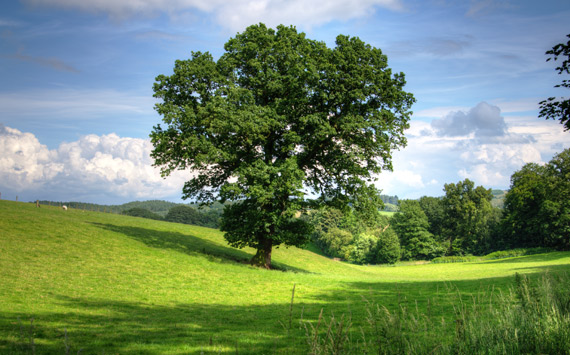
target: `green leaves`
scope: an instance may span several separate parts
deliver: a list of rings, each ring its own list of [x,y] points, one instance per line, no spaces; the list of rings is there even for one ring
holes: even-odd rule
[[[559,120],[564,126],[564,130],[566,131],[570,130],[570,99],[558,99],[555,97],[549,97],[549,98],[540,102],[540,108],[539,117],[550,119]],[[560,74],[570,74],[570,40],[566,43],[560,43],[556,45],[550,50],[545,53],[550,56],[547,61],[554,59],[555,62],[561,57],[563,62],[555,70]],[[555,87],[559,87],[570,88],[570,80],[563,79],[561,84],[555,85]],[[566,36],[570,39],[570,34]]]
[[[226,218],[237,223],[240,218],[247,220],[248,230],[226,223],[224,227],[235,246],[259,246],[265,237],[278,243],[296,244],[304,238],[292,235],[305,229],[290,217],[305,206],[305,194],[309,192],[321,196],[322,200],[341,207],[350,203],[361,210],[376,209],[379,203],[378,192],[372,184],[374,175],[385,169],[391,169],[391,155],[393,150],[405,145],[404,131],[408,126],[414,96],[402,90],[405,83],[403,74],[392,75],[383,52],[355,38],[339,35],[336,48],[328,49],[324,43],[308,39],[293,27],[278,26],[275,31],[261,24],[249,28],[229,40],[224,47],[225,53],[215,62],[209,53],[193,52],[190,59],[176,61],[173,74],[158,76],[154,85],[155,97],[163,100],[155,106],[167,127],[156,126],[150,136],[155,149],[152,156],[165,177],[176,169],[190,169],[194,177],[183,186],[184,198],[195,198],[202,201],[226,200],[239,201],[243,206],[264,213],[228,210]],[[244,244],[239,239],[250,240]]]
[[[444,214],[443,233],[449,241],[449,246],[448,255],[452,255],[468,253],[481,254],[487,252],[489,247],[493,229],[497,221],[498,217],[491,204],[492,194],[490,189],[486,189],[481,186],[475,187],[473,182],[467,179],[456,184],[445,184],[444,189],[446,193],[442,200]]]
[[[547,165],[543,166],[533,163],[527,164],[511,176],[511,187],[505,198],[505,211],[504,226],[507,239],[513,246],[520,247],[546,246],[566,250],[570,248],[570,149],[566,149],[554,157]]]

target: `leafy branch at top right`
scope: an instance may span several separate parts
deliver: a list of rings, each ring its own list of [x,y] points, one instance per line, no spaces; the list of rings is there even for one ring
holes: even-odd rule
[[[549,98],[540,102],[540,108],[539,117],[547,119],[559,120],[564,126],[564,130],[566,131],[570,130],[570,98],[564,100],[563,98],[549,97]],[[570,74],[570,40],[566,44],[560,43],[556,45],[545,53],[550,56],[547,61],[554,59],[556,62],[559,58],[562,60],[561,65],[556,68],[559,74]],[[555,85],[555,87],[561,87],[570,88],[570,80],[566,79],[563,79],[561,84]],[[570,38],[570,33],[566,36]]]

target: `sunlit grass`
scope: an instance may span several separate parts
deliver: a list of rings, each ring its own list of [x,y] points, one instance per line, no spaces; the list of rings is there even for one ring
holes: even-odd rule
[[[322,308],[325,314],[352,314],[355,330],[365,319],[364,298],[392,309],[402,305],[417,305],[423,313],[431,306],[430,312],[453,321],[453,310],[449,307],[458,290],[463,298],[485,290],[503,289],[512,284],[514,273],[531,274],[547,270],[555,271],[570,270],[570,253],[561,252],[492,261],[455,264],[438,264],[391,266],[359,266],[333,260],[304,249],[280,247],[273,252],[273,261],[279,270],[270,271],[253,268],[246,263],[255,251],[249,249],[237,250],[226,245],[221,232],[211,229],[125,216],[44,206],[36,209],[35,204],[0,201],[0,349],[0,353],[30,352],[30,333],[37,353],[65,353],[65,330],[73,352],[136,354],[166,353],[179,354],[196,352],[231,353],[237,352],[284,353],[306,348],[303,329],[299,328],[299,320],[316,320]],[[292,316],[295,329],[288,333],[284,327],[288,322],[293,284],[296,288]]]

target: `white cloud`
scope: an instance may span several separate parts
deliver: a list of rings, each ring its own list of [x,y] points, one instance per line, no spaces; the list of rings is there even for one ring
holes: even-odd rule
[[[24,133],[12,128],[0,125],[0,184],[5,187],[20,191],[27,188],[35,189],[41,186],[43,181],[49,181],[63,171],[64,166],[57,161],[57,154],[40,143],[32,133]]]
[[[461,169],[458,174],[464,179],[469,179],[473,181],[477,181],[477,185],[490,186],[496,186],[498,182],[504,182],[504,180],[510,178],[503,176],[500,172],[494,171],[490,171],[486,164],[480,164],[473,166],[469,172],[465,169]]]
[[[111,17],[122,19],[137,14],[153,16],[159,13],[165,13],[175,18],[186,12],[198,11],[215,14],[217,22],[221,25],[235,31],[240,31],[249,25],[262,22],[273,27],[278,24],[283,24],[295,23],[309,27],[335,20],[347,20],[368,15],[378,7],[394,10],[403,10],[402,0],[364,0],[350,1],[334,0],[323,2],[317,2],[305,0],[293,0],[289,1],[277,0],[213,0],[209,1],[195,0],[88,0],[84,1],[68,0],[26,0],[29,4],[45,6],[53,6],[76,9],[83,11],[108,13]]]
[[[6,127],[0,125],[0,188],[4,191],[15,191],[30,199],[75,200],[91,202],[97,197],[104,202],[113,199],[125,202],[137,199],[156,199],[176,196],[180,196],[183,183],[190,176],[179,171],[166,179],[162,178],[158,170],[152,166],[153,161],[150,155],[152,145],[148,139],[126,138],[112,134],[99,136],[90,134],[74,142],[61,144],[58,149],[50,150],[39,142],[33,134]]]
[[[434,119],[432,123],[416,120],[412,121],[410,129],[405,133],[408,140],[408,146],[400,151],[394,153],[394,173],[384,173],[380,175],[378,185],[385,194],[397,195],[401,198],[417,198],[423,195],[442,195],[443,184],[462,180],[467,178],[484,187],[508,189],[511,175],[525,164],[531,162],[542,164],[550,160],[553,155],[570,146],[567,133],[556,122],[539,119],[535,116],[501,116],[501,110],[497,106],[481,103],[474,107],[461,110],[452,109],[446,113],[441,107],[423,111],[431,114],[439,112],[442,118]],[[525,112],[527,107],[522,102],[517,110],[512,104],[512,112]]]
[[[485,102],[481,102],[466,113],[462,111],[458,111],[452,112],[440,119],[436,119],[432,121],[432,126],[438,135],[443,136],[464,136],[472,133],[478,137],[498,137],[505,136],[506,132],[506,125],[504,119],[500,114],[500,109],[496,106],[490,105]]]
[[[406,198],[410,197],[410,194],[414,194],[414,192],[424,190],[426,184],[424,183],[419,169],[394,169],[394,172],[384,172],[380,174],[376,186],[381,189],[383,194],[393,195],[397,195],[401,198]],[[419,197],[418,195],[413,197]]]
[[[78,90],[66,88],[59,89],[33,89],[25,91],[0,92],[0,113],[1,123],[10,127],[16,127],[25,132],[32,132],[45,144],[51,149],[57,148],[62,141],[72,141],[83,135],[95,133],[101,135],[114,132],[122,136],[148,137],[148,133],[157,121],[157,116],[152,106],[158,101],[151,94],[145,95],[130,92],[107,89],[100,90],[84,89]]]

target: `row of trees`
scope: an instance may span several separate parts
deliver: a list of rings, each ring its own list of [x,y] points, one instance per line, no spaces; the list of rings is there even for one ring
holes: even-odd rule
[[[139,217],[165,221],[179,223],[216,228],[220,228],[221,208],[213,208],[197,209],[191,206],[185,205],[176,205],[169,210],[165,217],[144,208],[136,207],[123,211],[122,214]]]
[[[327,208],[316,211],[308,216],[314,228],[312,240],[327,255],[344,259],[356,263],[392,263],[398,260],[426,260],[445,255],[482,255],[493,251],[524,247],[547,247],[565,250],[570,249],[570,148],[555,156],[547,165],[527,164],[512,175],[510,190],[506,193],[504,210],[491,205],[492,190],[476,185],[468,179],[456,183],[444,184],[445,195],[440,198],[424,196],[418,200],[399,200],[400,210],[391,219],[378,215],[373,218],[361,216],[354,210],[344,214],[338,210]]]

